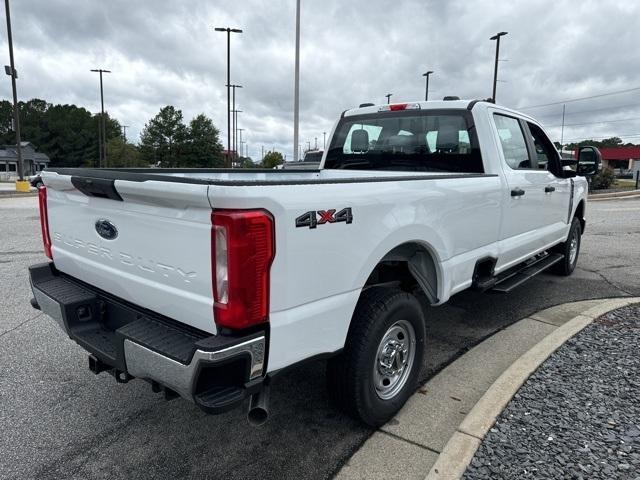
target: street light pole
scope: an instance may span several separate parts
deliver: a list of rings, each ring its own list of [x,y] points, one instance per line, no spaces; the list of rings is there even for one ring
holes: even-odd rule
[[[232,137],[234,155],[237,157],[238,155],[238,127],[237,129],[238,121],[238,115],[239,113],[243,113],[243,111],[239,110],[233,110],[232,113],[233,114],[232,121],[233,139]]]
[[[429,76],[435,72],[432,71],[428,71],[422,75],[425,77],[426,77],[426,84],[425,97],[425,101],[428,101],[429,85]]]
[[[384,96],[387,98],[387,102],[388,104],[390,103],[390,99],[392,95],[392,93],[389,93]]]
[[[242,136],[242,132],[246,129],[238,128],[237,131],[239,134],[239,143],[240,151],[240,156],[242,156],[242,143],[243,145]]]
[[[94,72],[99,73],[100,81],[100,87],[101,109],[101,124],[102,140],[100,148],[99,163],[99,168],[103,167],[103,161],[105,167],[107,162],[106,147],[106,123],[104,115],[104,107],[103,84],[103,73],[111,73],[111,71],[102,69],[93,69],[90,71]]]
[[[323,150],[326,150],[326,132],[323,132]]]
[[[492,96],[492,102],[495,103],[496,101],[496,92],[498,69],[500,41],[501,37],[509,33],[504,31],[498,33],[490,38],[490,40],[495,40],[496,42],[495,62],[494,67],[493,91]]]
[[[232,122],[232,131],[233,147],[233,151],[237,151],[237,140],[236,133],[237,123],[235,95],[236,93],[236,88],[244,88],[240,85],[233,84],[229,86],[233,89],[232,98],[232,111],[233,115]]]
[[[295,43],[295,56],[294,79],[294,137],[293,141],[294,147],[294,161],[298,161],[298,153],[294,146],[298,144],[299,138],[299,74],[300,52],[300,0],[296,0],[296,20]]]
[[[565,120],[565,116],[566,104],[563,104],[562,118],[561,135],[561,142],[560,140],[561,147],[561,151],[562,153],[563,143],[564,132]]]
[[[127,125],[122,125],[123,133],[123,139],[125,144],[127,140],[126,133],[126,129],[130,127]]]
[[[227,166],[231,168],[231,94],[230,87],[231,83],[230,76],[230,33],[242,33],[241,29],[225,27],[215,27],[214,30],[220,32],[227,32],[227,83],[226,81],[227,89],[227,122],[228,126],[227,131]]]
[[[24,181],[24,166],[21,147],[20,122],[17,95],[17,84],[16,86],[17,72],[15,68],[13,49],[12,35],[9,0],[5,0],[5,4],[7,28],[8,41],[10,60],[10,66],[5,68],[5,72],[11,76],[13,100],[14,125],[16,136],[16,148],[18,160],[17,172],[19,181]]]

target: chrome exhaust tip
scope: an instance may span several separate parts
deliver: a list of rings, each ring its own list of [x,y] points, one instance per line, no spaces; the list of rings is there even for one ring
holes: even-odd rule
[[[255,426],[262,426],[268,420],[269,414],[269,386],[265,385],[261,391],[251,396],[250,400],[249,409],[247,415],[247,419],[250,425]]]

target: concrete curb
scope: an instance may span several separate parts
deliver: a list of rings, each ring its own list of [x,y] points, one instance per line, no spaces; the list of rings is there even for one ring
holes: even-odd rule
[[[586,310],[556,329],[518,359],[493,383],[467,415],[443,449],[426,477],[426,480],[452,480],[461,478],[485,435],[493,425],[501,412],[529,377],[551,354],[568,340],[604,313],[628,305],[640,302],[638,297],[604,300]]]
[[[36,196],[38,195],[37,191],[33,192],[27,192],[7,191],[0,191],[0,199],[5,198],[26,197],[31,197]]]
[[[597,200],[612,199],[628,197],[633,197],[640,196],[640,190],[626,190],[628,191],[613,192],[609,193],[595,194],[589,194],[588,197],[589,200]]]

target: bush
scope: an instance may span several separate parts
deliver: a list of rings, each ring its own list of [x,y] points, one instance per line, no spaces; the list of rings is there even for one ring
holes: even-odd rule
[[[593,176],[591,183],[591,189],[594,190],[607,189],[612,187],[616,180],[615,176],[613,172],[607,169],[603,169],[602,171],[597,174]]]

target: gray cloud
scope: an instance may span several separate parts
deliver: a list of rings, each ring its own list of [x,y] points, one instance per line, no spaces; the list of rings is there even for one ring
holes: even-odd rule
[[[490,95],[495,44],[487,38],[501,29],[509,32],[502,45],[498,97],[499,102],[516,108],[640,86],[638,75],[640,34],[637,27],[640,5],[634,1],[464,1],[387,0],[323,1],[302,0],[301,103],[301,142],[321,140],[341,111],[365,101],[382,102],[389,91],[396,101],[419,99],[424,95],[423,71],[436,70],[431,82],[432,98],[453,95],[469,98],[485,98]],[[125,124],[131,125],[130,134],[136,137],[148,119],[164,105],[171,104],[182,110],[187,120],[204,111],[226,133],[226,36],[213,31],[212,26],[238,26],[245,32],[232,38],[232,81],[245,87],[237,92],[240,122],[250,146],[250,154],[257,158],[262,145],[292,154],[294,1],[138,1],[80,2],[68,0],[13,0],[12,10],[20,99],[39,97],[55,103],[75,103],[95,112],[99,110],[98,78],[88,70],[100,66],[114,71],[105,78],[105,101],[109,111]],[[640,117],[640,90],[626,94],[567,104],[567,124]],[[564,139],[619,134],[640,134],[640,120],[565,128]],[[546,123],[552,136],[559,138],[562,105],[526,110]],[[10,99],[10,86],[7,80],[0,85],[0,96]],[[4,35],[0,47],[8,58]]]

